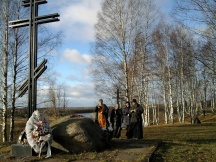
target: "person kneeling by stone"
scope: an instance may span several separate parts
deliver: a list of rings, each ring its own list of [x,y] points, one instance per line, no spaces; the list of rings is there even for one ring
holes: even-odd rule
[[[120,108],[119,110],[119,105],[117,104],[116,103],[115,107],[111,112],[110,121],[112,125],[114,131],[113,134],[113,138],[119,138],[121,134],[121,127],[123,116],[122,110]]]

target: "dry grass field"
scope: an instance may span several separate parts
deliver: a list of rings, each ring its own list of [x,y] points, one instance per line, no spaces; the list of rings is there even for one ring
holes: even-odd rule
[[[148,145],[150,149],[158,141],[162,141],[157,150],[154,152],[152,161],[158,162],[159,161],[182,161],[180,162],[189,161],[198,161],[203,162],[214,161],[216,158],[216,115],[210,114],[205,115],[207,116],[199,116],[200,121],[201,119],[202,124],[198,125],[192,125],[187,122],[184,124],[161,124],[157,126],[150,126],[144,128],[144,140],[137,143],[149,144],[153,144],[152,146]],[[70,154],[64,153],[54,149],[53,152],[53,158],[49,159],[38,159],[38,157],[24,158],[20,159],[10,156],[10,149],[12,143],[0,143],[0,161],[48,161],[46,162],[64,161],[128,161],[123,158],[126,152],[122,156],[122,160],[120,159],[119,155],[123,153],[124,150],[128,149],[129,146],[125,136],[125,130],[122,130],[122,136],[120,140],[121,142],[125,140],[125,143],[120,146],[115,139],[111,141],[111,145],[110,149],[98,153],[96,152],[87,152],[80,154]],[[25,128],[26,118],[18,117],[15,121],[15,139],[18,139],[20,132]],[[139,154],[130,153],[132,155],[137,155],[135,161],[146,161],[148,155],[143,149],[143,153],[139,151]],[[52,117],[48,117],[51,122],[56,119]],[[118,157],[118,160],[115,159]],[[1,134],[0,137],[1,140]]]

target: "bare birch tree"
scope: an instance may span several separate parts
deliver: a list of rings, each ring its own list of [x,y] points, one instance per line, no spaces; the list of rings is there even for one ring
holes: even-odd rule
[[[165,122],[166,124],[170,121],[173,125],[174,121],[174,114],[173,99],[174,101],[173,94],[173,68],[172,61],[170,60],[173,60],[173,52],[171,46],[170,39],[172,28],[173,27],[169,25],[164,22],[162,22],[154,34],[154,43],[156,55],[156,60],[158,65],[158,75],[161,80],[163,95],[164,104]]]
[[[19,47],[23,44],[24,40],[21,40],[20,37],[19,29],[14,29],[16,30],[12,30],[11,33],[13,40],[12,39],[10,44],[9,42],[9,46],[11,53],[12,61],[11,65],[12,69],[12,77],[11,94],[11,106],[10,123],[9,136],[9,140],[10,142],[13,141],[14,137],[14,115],[16,104],[16,96],[17,82],[16,84],[17,78],[17,73],[18,73],[17,69],[19,54],[18,56]],[[21,1],[15,1],[17,2],[13,2],[11,9],[11,11],[14,11],[9,13],[11,13],[10,18],[14,17],[12,18],[20,19],[21,13]],[[27,37],[26,38],[27,40]]]
[[[194,89],[195,85],[190,83],[195,83],[194,80],[196,74],[195,73],[195,64],[194,55],[195,53],[193,44],[197,44],[193,41],[193,36],[190,31],[186,30],[183,26],[179,26],[174,28],[172,33],[171,36],[171,43],[174,57],[175,73],[175,77],[177,81],[176,84],[176,90],[179,86],[180,94],[180,108],[177,107],[178,111],[178,115],[179,121],[184,123],[185,117],[186,108],[185,105],[186,99],[184,98],[191,98],[188,96],[190,96],[195,93]],[[178,101],[178,97],[176,98],[177,102]],[[186,87],[190,85],[190,88]],[[189,93],[186,94],[187,90]],[[190,104],[192,104],[191,101]],[[179,84],[178,82],[179,79]]]
[[[128,65],[133,55],[133,53],[135,38],[140,29],[140,14],[143,9],[144,5],[143,1],[138,0],[134,1],[130,0],[105,0],[102,5],[102,11],[98,13],[98,22],[95,26],[96,37],[96,41],[92,49],[92,53],[94,54],[93,63],[96,68],[93,69],[95,77],[96,84],[100,84],[102,89],[103,89],[104,82],[111,84],[109,82],[114,86],[118,85],[120,87],[125,90],[125,96],[126,100],[129,100],[129,69]]]
[[[65,85],[64,84],[60,84],[56,82],[54,78],[49,78],[49,87],[48,92],[47,96],[48,94],[48,99],[46,104],[48,108],[52,108],[53,110],[54,117],[57,119],[60,115],[60,110],[63,110],[65,113],[65,109],[67,105],[67,100],[68,102],[66,95]]]
[[[150,0],[146,0],[142,2],[145,9],[141,11],[139,33],[137,33],[137,35],[135,39],[134,55],[134,59],[133,68],[137,69],[135,76],[133,73],[133,78],[131,79],[132,83],[131,84],[136,87],[136,91],[132,92],[131,91],[131,95],[135,95],[133,93],[136,92],[137,97],[138,95],[139,102],[143,104],[144,108],[144,113],[145,125],[149,125],[149,101],[150,95],[148,95],[150,86],[148,85],[151,81],[150,76],[152,76],[151,72],[155,70],[151,69],[151,65],[153,61],[151,45],[152,43],[152,33],[155,28],[155,27],[158,22],[158,16],[159,12],[156,7],[155,5],[155,1]]]
[[[3,74],[2,83],[3,94],[2,99],[2,111],[3,109],[2,116],[2,141],[5,142],[7,141],[7,114],[8,102],[7,98],[8,94],[8,54],[9,56],[8,47],[8,29],[9,11],[10,2],[9,0],[5,0],[2,2],[1,11],[1,16],[3,24],[3,33],[2,31],[3,39],[3,48],[2,53],[3,57],[3,65],[2,70]]]
[[[176,19],[177,20],[193,31],[199,36],[201,41],[204,42],[209,39],[211,39],[215,40],[216,36],[216,23],[215,8],[216,4],[215,0],[199,0],[201,1],[193,0],[177,0],[176,3],[176,7],[173,11]],[[207,58],[200,56],[198,52],[195,58],[199,61],[205,66],[211,70],[215,72],[211,65],[213,62]],[[201,47],[202,45],[204,43],[201,43]]]

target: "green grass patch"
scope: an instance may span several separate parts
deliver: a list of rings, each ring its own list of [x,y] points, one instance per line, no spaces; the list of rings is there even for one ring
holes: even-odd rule
[[[214,161],[216,158],[216,123],[212,124],[209,123],[205,124],[198,125],[186,125],[184,124],[172,125],[154,126],[145,128],[145,139],[153,140],[160,139],[163,141],[159,149],[155,152],[153,161],[197,161]]]

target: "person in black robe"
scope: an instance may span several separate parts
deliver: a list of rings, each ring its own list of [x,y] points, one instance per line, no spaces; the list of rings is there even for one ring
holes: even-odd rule
[[[126,107],[122,110],[123,112],[123,120],[124,126],[125,126],[127,131],[128,131],[130,120],[129,110],[130,108],[130,102],[127,101],[125,104]]]
[[[143,138],[143,134],[142,117],[143,109],[141,105],[137,103],[136,99],[133,99],[132,104],[132,106],[129,111],[130,117],[130,123],[127,134],[127,138],[130,139],[132,138],[141,139]]]
[[[112,125],[113,131],[113,138],[119,138],[121,134],[121,127],[123,114],[121,108],[120,110],[118,105],[117,103],[115,107],[111,112],[110,121]]]

